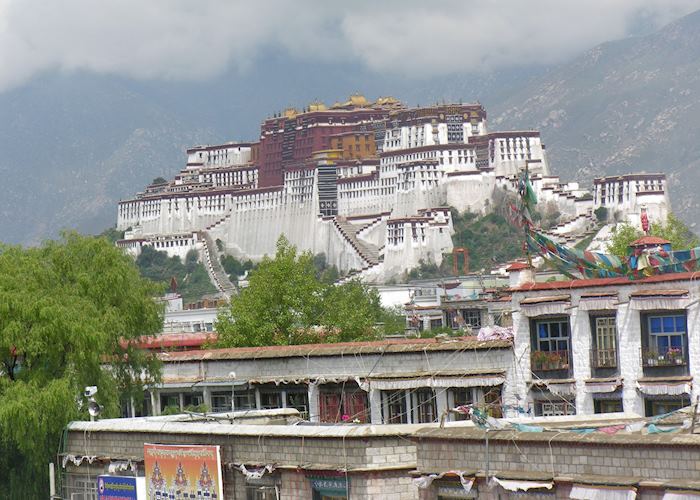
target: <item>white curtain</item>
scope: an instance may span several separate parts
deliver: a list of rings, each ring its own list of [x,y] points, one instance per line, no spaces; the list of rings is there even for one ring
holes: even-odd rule
[[[570,495],[570,499],[594,500],[634,500],[636,497],[636,492],[635,488],[623,487],[587,485],[574,484],[571,491]]]
[[[673,383],[650,383],[638,382],[637,385],[639,391],[647,395],[675,395],[690,394],[691,390],[691,385],[689,382]]]
[[[540,489],[542,488],[551,489],[554,483],[551,481],[538,481],[516,480],[511,480],[501,479],[494,477],[495,482],[508,491],[527,491],[530,489]]]
[[[505,380],[503,376],[487,376],[485,377],[468,377],[460,378],[452,377],[448,378],[426,377],[412,379],[370,380],[370,388],[382,390],[411,389],[425,387],[439,388],[458,387],[478,387],[495,386],[503,384]]]
[[[618,298],[612,297],[606,297],[584,298],[582,297],[579,302],[578,306],[579,310],[583,311],[602,310],[615,310],[617,306],[615,304]]]
[[[630,308],[637,310],[673,310],[684,309],[688,307],[689,303],[688,297],[632,297],[630,301]]]
[[[586,383],[585,388],[587,393],[610,393],[616,391],[619,386],[621,385],[621,381],[618,380],[610,382],[602,382]]]
[[[534,317],[553,314],[566,314],[568,313],[566,308],[570,305],[568,302],[542,302],[544,303],[530,304],[520,304],[521,312],[528,317]]]

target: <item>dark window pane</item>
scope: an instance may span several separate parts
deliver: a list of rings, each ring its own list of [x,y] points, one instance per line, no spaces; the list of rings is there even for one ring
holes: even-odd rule
[[[650,318],[650,329],[652,333],[657,333],[661,332],[661,318],[657,317],[654,317]]]
[[[685,317],[683,316],[677,316],[675,320],[676,326],[676,331],[679,332],[684,332],[686,328],[685,323]]]
[[[670,332],[674,331],[674,317],[664,317],[663,320],[663,326],[664,332]]]

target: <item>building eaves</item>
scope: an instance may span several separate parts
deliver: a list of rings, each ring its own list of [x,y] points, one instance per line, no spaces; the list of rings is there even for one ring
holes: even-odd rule
[[[286,346],[275,346],[215,349],[166,353],[159,354],[160,359],[164,362],[259,359],[328,356],[366,354],[388,354],[431,351],[446,351],[500,349],[507,349],[512,347],[512,342],[500,340],[488,341],[481,341],[474,337],[460,337],[446,340],[434,339],[404,339],[364,342],[325,344],[313,344]]]

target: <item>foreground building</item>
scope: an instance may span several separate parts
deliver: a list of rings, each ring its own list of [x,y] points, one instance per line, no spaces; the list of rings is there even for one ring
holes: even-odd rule
[[[227,414],[216,420],[187,416],[75,422],[68,426],[62,458],[63,499],[94,498],[100,476],[141,477],[146,490],[168,492],[155,498],[218,498],[242,500],[331,500],[378,498],[392,500],[436,500],[454,498],[504,499],[511,498],[647,499],[690,500],[699,497],[700,436],[676,429],[671,433],[654,433],[649,429],[674,428],[661,422],[642,422],[643,431],[624,430],[634,424],[628,419],[530,419],[529,424],[547,426],[542,432],[520,431],[515,422],[509,429],[484,431],[467,422],[449,423],[443,429],[437,424],[394,425],[292,425],[292,415],[284,414],[242,423],[244,415]],[[207,469],[205,478],[220,476],[222,482],[186,481],[183,474],[154,468],[144,450],[157,446],[163,451],[175,445],[182,469],[189,452],[208,449],[217,455],[219,470]],[[191,465],[201,478],[199,461]],[[583,434],[576,427],[595,430]]]

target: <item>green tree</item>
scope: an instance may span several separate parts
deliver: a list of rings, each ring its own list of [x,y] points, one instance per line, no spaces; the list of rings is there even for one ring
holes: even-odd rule
[[[666,222],[656,222],[651,224],[649,230],[650,235],[668,240],[671,244],[673,250],[680,250],[694,248],[700,245],[700,241],[696,235],[677,217],[673,213],[669,213]],[[612,233],[608,248],[608,252],[619,257],[623,258],[627,256],[629,245],[636,240],[643,236],[642,231],[628,224],[619,224]]]
[[[47,462],[55,461],[62,430],[70,420],[88,418],[86,405],[79,406],[84,386],[98,385],[97,401],[104,406],[104,416],[118,416],[120,402],[133,397],[136,403],[143,400],[143,385],[157,380],[160,372],[158,361],[154,356],[136,348],[130,340],[159,331],[162,325],[161,306],[152,299],[156,290],[151,283],[141,278],[131,259],[103,238],[83,237],[67,232],[60,241],[48,242],[36,248],[0,246],[0,435],[3,452],[0,457],[0,497],[8,494],[12,498],[46,498],[48,494]]]
[[[220,314],[216,325],[220,346],[231,347],[298,344],[317,342],[334,342],[376,338],[381,332],[374,326],[381,322],[383,312],[377,292],[353,280],[340,286],[323,281],[318,275],[313,256],[310,252],[299,253],[283,236],[278,241],[275,258],[266,257],[250,275],[249,286],[238,295],[232,297],[230,309]]]
[[[165,252],[158,251],[149,246],[145,246],[136,260],[137,265],[142,276],[158,283],[164,288],[168,286],[172,277],[175,277],[178,284],[178,290],[181,294],[185,302],[191,302],[200,299],[203,295],[216,293],[216,289],[212,283],[204,266],[199,262],[196,250],[191,250],[187,253],[184,264],[178,256],[169,257]]]

